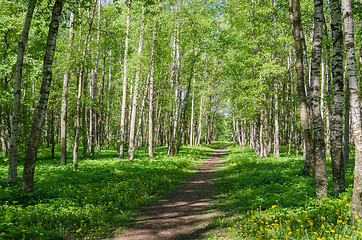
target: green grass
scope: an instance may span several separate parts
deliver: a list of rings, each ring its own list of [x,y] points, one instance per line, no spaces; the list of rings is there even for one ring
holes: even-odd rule
[[[149,159],[142,149],[138,149],[133,164],[126,159],[112,158],[118,151],[112,150],[96,154],[94,161],[88,158],[80,159],[78,171],[73,172],[71,162],[65,166],[60,166],[60,158],[59,151],[56,152],[55,160],[50,160],[50,149],[44,149],[40,152],[36,168],[35,179],[35,191],[31,194],[23,194],[18,186],[7,186],[6,181],[8,166],[6,159],[2,159],[0,165],[0,239],[95,239],[111,237],[114,232],[130,225],[134,217],[138,215],[142,208],[159,198],[172,188],[186,179],[200,164],[202,159],[208,156],[220,143],[216,143],[209,147],[202,146],[198,150],[190,147],[183,147],[178,155],[173,157],[167,156],[167,148],[163,147],[157,148],[154,159]],[[19,183],[22,174],[23,164],[19,163]],[[70,153],[68,160],[72,161]]]
[[[312,176],[302,176],[303,163],[301,154],[290,155],[282,154],[283,157],[277,158],[272,156],[263,158],[256,156],[250,148],[243,152],[241,147],[229,146],[229,154],[225,159],[223,167],[218,174],[216,201],[216,207],[221,214],[216,218],[209,228],[216,229],[206,234],[206,239],[337,239],[362,239],[362,228],[358,220],[356,226],[351,226],[350,219],[349,204],[351,199],[353,179],[353,162],[346,167],[346,181],[347,191],[336,195],[332,190],[331,164],[328,160],[329,185],[330,187],[329,198],[318,200],[315,197],[314,181]]]

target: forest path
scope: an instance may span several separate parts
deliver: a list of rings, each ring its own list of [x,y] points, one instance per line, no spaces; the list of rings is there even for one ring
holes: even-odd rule
[[[121,234],[114,237],[113,240],[167,240],[196,239],[200,237],[202,233],[206,232],[212,216],[211,207],[213,180],[214,174],[222,156],[223,150],[227,145],[223,145],[217,149],[209,158],[204,161],[200,169],[194,174],[181,186],[172,191],[164,198],[156,202],[144,211],[143,215],[137,219],[135,225]]]

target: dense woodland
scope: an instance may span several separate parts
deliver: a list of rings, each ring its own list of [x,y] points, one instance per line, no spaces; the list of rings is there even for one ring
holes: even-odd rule
[[[151,158],[158,147],[167,145],[168,155],[176,155],[184,144],[194,146],[220,139],[233,141],[245,148],[249,146],[261,157],[272,155],[279,156],[281,147],[287,148],[289,154],[303,149],[305,164],[303,173],[314,176],[317,198],[325,198],[328,194],[328,185],[326,159],[331,156],[333,176],[333,191],[340,192],[345,190],[345,164],[355,163],[355,182],[350,215],[362,217],[362,139],[360,90],[362,81],[362,1],[338,0],[288,0],[203,1],[199,0],[140,1],[84,0],[80,1],[52,0],[1,0],[0,5],[0,103],[0,129],[1,151],[9,163],[8,184],[21,184],[23,192],[34,192],[34,173],[39,149],[50,148],[54,159],[56,146],[60,146],[61,152],[60,165],[73,164],[73,170],[77,172],[79,159],[116,147],[119,151],[118,157],[133,161],[136,148],[142,146]],[[23,176],[17,176],[18,161],[25,162]]]

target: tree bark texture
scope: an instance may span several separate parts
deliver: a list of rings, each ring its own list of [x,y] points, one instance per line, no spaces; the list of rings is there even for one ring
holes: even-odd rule
[[[156,43],[157,39],[157,17],[155,17],[153,29],[153,40],[151,54],[151,61],[150,65],[151,67],[150,71],[149,90],[149,107],[148,112],[149,116],[148,119],[148,123],[149,127],[148,128],[149,136],[148,140],[149,144],[149,157],[153,158],[154,156],[153,141],[153,105],[154,85],[154,72]]]
[[[134,153],[136,148],[135,139],[135,133],[137,109],[138,88],[140,76],[141,68],[141,55],[143,47],[143,39],[144,19],[144,8],[142,11],[141,29],[138,50],[138,68],[136,73],[134,87],[132,103],[132,109],[130,125],[130,129],[129,134],[130,132],[129,143],[129,155],[130,161],[133,161],[134,157]]]
[[[325,149],[324,128],[324,124],[321,113],[320,102],[320,88],[321,58],[322,48],[323,26],[324,15],[323,12],[323,0],[314,0],[314,27],[312,45],[311,68],[311,106],[313,123],[314,137],[314,155],[315,169],[314,173],[316,188],[316,194],[317,198],[322,198],[328,196],[328,186],[327,173]]]
[[[297,82],[297,87],[299,99],[300,109],[300,116],[303,136],[305,144],[305,150],[304,148],[305,156],[305,165],[303,171],[305,174],[309,174],[310,170],[314,169],[313,164],[313,146],[311,130],[309,122],[307,99],[305,89],[305,83],[303,61],[303,46],[301,38],[301,18],[300,5],[299,0],[289,0],[289,10],[290,18],[292,26],[292,30],[295,43],[296,53],[296,60]]]
[[[66,165],[67,163],[67,159],[66,155],[67,149],[66,143],[67,131],[67,113],[68,99],[67,101],[68,94],[69,72],[69,66],[65,71],[63,81],[62,98],[60,126],[61,124],[61,165]],[[69,34],[69,38],[68,49],[69,51],[67,55],[67,62],[69,61],[70,57],[70,50],[73,44],[74,34],[73,23],[74,19],[74,15],[72,12],[70,16],[69,27],[70,25]]]
[[[89,17],[88,27],[84,41],[84,48],[82,52],[81,61],[81,65],[79,69],[78,78],[78,88],[76,106],[75,117],[74,122],[75,130],[75,134],[73,144],[73,168],[74,172],[77,169],[78,165],[78,152],[79,140],[81,132],[80,125],[81,111],[82,109],[83,115],[83,128],[86,128],[84,124],[85,120],[85,109],[84,104],[81,103],[81,100],[83,89],[85,86],[85,63],[88,50],[88,43],[92,25],[93,23],[93,18],[95,10],[97,0],[95,0],[90,18]],[[85,148],[83,143],[83,154],[84,156],[84,151],[86,151],[86,146]],[[83,139],[84,137],[85,133],[84,135],[83,133]]]
[[[46,52],[44,58],[43,64],[43,68],[42,83],[38,103],[35,114],[33,119],[31,131],[25,160],[22,183],[22,190],[25,192],[33,192],[34,188],[34,177],[35,167],[37,155],[38,145],[42,131],[42,127],[47,107],[52,78],[52,66],[55,53],[56,43],[59,28],[60,18],[65,0],[57,0],[54,5],[52,12],[52,16],[49,28],[48,36],[46,46]]]
[[[127,12],[128,10],[126,27],[125,48],[124,62],[123,81],[123,85],[122,106],[121,119],[120,128],[120,158],[123,158],[124,156],[125,133],[125,125],[126,115],[127,95],[127,72],[128,58],[129,38],[130,18],[130,7],[128,6]],[[130,1],[128,1],[128,5],[130,5]]]
[[[352,124],[353,134],[354,139],[355,143],[355,158],[354,181],[354,185],[351,206],[352,223],[356,221],[354,216],[362,217],[362,137],[361,118],[360,114],[361,109],[358,91],[358,85],[356,61],[355,51],[354,44],[354,38],[353,17],[350,0],[342,0],[342,10],[344,22],[344,42],[346,54],[346,59],[348,74],[349,82],[350,104]]]
[[[24,54],[28,39],[31,23],[33,16],[34,11],[37,0],[30,0],[23,28],[21,39],[18,45],[17,59],[16,63],[14,85],[14,92],[13,105],[11,125],[10,139],[9,158],[9,169],[7,181],[10,184],[17,184],[17,172],[18,150],[18,143],[20,108],[21,91],[22,77],[22,73],[24,58]]]
[[[345,187],[345,180],[344,165],[342,149],[343,125],[343,102],[344,98],[343,71],[343,37],[341,19],[341,9],[339,0],[330,0],[331,8],[331,26],[333,42],[332,77],[333,75],[333,99],[331,121],[331,133],[330,137],[331,145],[332,172],[333,176],[333,187],[334,191],[343,191]]]

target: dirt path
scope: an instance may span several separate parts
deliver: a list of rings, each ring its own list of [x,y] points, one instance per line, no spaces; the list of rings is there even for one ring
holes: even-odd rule
[[[207,227],[211,219],[211,196],[210,191],[213,185],[212,180],[213,174],[219,162],[223,152],[224,145],[215,151],[215,152],[209,159],[205,160],[199,171],[192,175],[185,184],[171,192],[165,198],[158,201],[146,210],[143,217],[136,219],[136,223],[131,229],[127,230],[122,234],[115,237],[114,240],[178,240],[185,239],[189,240],[198,238],[203,233],[207,231]]]

